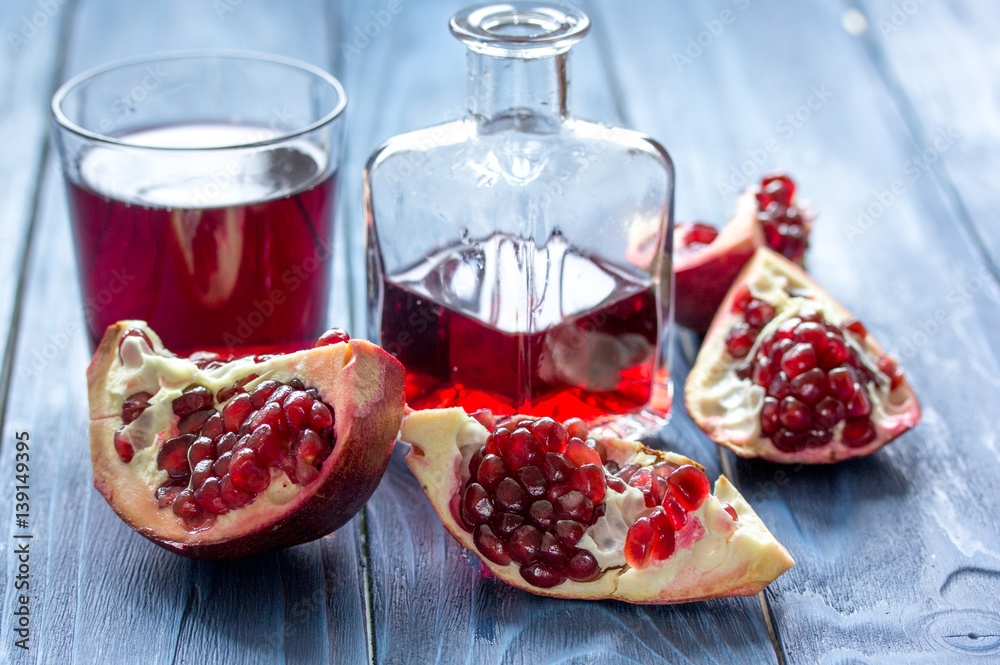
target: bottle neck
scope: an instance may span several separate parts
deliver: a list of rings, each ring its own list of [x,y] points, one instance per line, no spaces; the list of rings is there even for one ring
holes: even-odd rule
[[[534,133],[553,133],[558,131],[561,123],[567,116],[568,79],[567,74],[568,52],[539,58],[500,57],[469,51],[468,56],[469,110],[481,133],[488,133],[511,128]]]

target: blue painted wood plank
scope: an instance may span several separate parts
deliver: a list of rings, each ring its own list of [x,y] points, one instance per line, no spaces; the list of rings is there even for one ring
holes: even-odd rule
[[[871,458],[825,469],[734,461],[736,481],[777,537],[787,545],[799,564],[766,592],[786,663],[893,663],[988,662],[997,657],[1000,608],[996,603],[1000,566],[995,518],[1000,502],[992,480],[1000,470],[995,422],[988,407],[1000,398],[995,331],[1000,319],[1000,299],[974,241],[963,232],[948,194],[931,177],[908,189],[867,228],[854,227],[859,209],[873,201],[880,184],[898,176],[909,158],[921,150],[869,51],[844,29],[844,4],[817,0],[803,3],[725,2],[631,6],[604,15],[623,26],[617,33],[648,46],[645,54],[630,53],[620,40],[611,44],[636,127],[662,136],[678,167],[680,217],[721,220],[744,169],[752,179],[775,167],[787,168],[821,209],[808,259],[812,274],[855,312],[902,362],[925,407],[923,424]],[[920,46],[933,56],[950,48],[948,37],[927,31]],[[975,82],[952,70],[952,84],[969,93]],[[976,292],[962,289],[980,279]],[[927,135],[944,128],[928,125]]]
[[[477,561],[447,534],[402,460],[398,449],[386,477],[366,508],[367,542],[371,563],[376,660],[381,663],[534,662],[766,663],[776,660],[757,598],[726,600],[671,607],[640,607],[614,602],[572,602],[540,598],[509,587],[483,575]],[[449,1],[408,5],[362,50],[343,65],[344,81],[354,101],[350,114],[353,145],[347,161],[361,163],[378,143],[398,133],[450,120],[465,112],[465,48],[447,33],[447,18],[465,2]],[[576,46],[571,64],[571,107],[578,116],[612,122],[618,118],[596,35]],[[720,471],[713,444],[690,434],[690,426],[670,433],[671,447],[706,464],[711,475]],[[363,29],[380,3],[361,5],[345,21],[345,33]],[[360,178],[347,195],[357,197],[352,228],[361,229]],[[359,253],[363,237],[354,240]]]
[[[269,663],[343,661],[365,662],[368,648],[357,518],[332,536],[300,547],[227,563],[194,562],[168,553],[129,530],[91,487],[84,371],[90,356],[84,332],[62,182],[53,161],[44,178],[37,232],[32,245],[20,333],[0,449],[0,514],[4,514],[2,625],[0,629],[0,662],[152,663],[201,662]],[[150,7],[109,0],[82,4],[74,19],[67,72],[75,72],[107,60],[156,50],[201,47],[257,48],[325,64],[332,59],[329,32],[335,21],[320,2],[296,2],[277,15],[271,8],[231,2],[234,12],[216,15],[211,3],[183,2]],[[10,588],[17,565],[11,533],[14,463],[14,435],[23,430],[32,436],[31,501],[31,651],[15,649],[9,618],[16,602]]]

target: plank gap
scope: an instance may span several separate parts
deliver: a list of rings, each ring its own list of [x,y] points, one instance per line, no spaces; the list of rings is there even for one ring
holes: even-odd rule
[[[773,647],[778,665],[785,665],[781,644],[772,618],[770,606],[766,596],[766,591],[762,590],[758,595],[758,599],[760,603],[768,633]]]
[[[933,146],[913,103],[891,65],[880,40],[875,37],[871,29],[859,37],[876,73],[885,86],[889,95],[895,102],[906,127],[919,149],[925,150]],[[929,165],[928,169],[941,189],[946,200],[952,205],[957,217],[997,284],[1000,285],[1000,269],[994,259],[990,254],[988,246],[978,230],[966,205],[945,167],[940,159]],[[844,8],[859,11],[849,0],[842,0],[841,4]]]
[[[369,663],[374,665],[376,661],[376,644],[375,621],[373,609],[373,587],[368,542],[368,520],[367,505],[362,507],[360,514],[360,529],[361,568],[363,587],[362,591],[365,616],[365,624],[368,635],[367,640]]]

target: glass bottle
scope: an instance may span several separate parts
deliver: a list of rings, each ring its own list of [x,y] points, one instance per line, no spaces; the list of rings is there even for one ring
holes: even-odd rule
[[[391,138],[370,156],[364,175],[367,243],[370,334],[407,367],[407,402],[414,408],[461,406],[470,412],[485,407],[498,414],[519,413],[565,419],[577,416],[618,436],[639,437],[662,427],[670,413],[671,389],[668,371],[672,324],[671,252],[674,175],[669,155],[658,143],[637,132],[573,118],[567,109],[569,49],[589,31],[589,18],[577,9],[541,3],[516,2],[470,7],[451,17],[450,31],[468,47],[469,109],[461,119]]]

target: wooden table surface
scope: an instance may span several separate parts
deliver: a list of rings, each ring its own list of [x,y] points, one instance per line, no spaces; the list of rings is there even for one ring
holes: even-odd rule
[[[1000,296],[1000,223],[1000,4],[990,0],[662,0],[584,3],[596,27],[573,52],[571,102],[576,115],[626,125],[653,135],[669,147],[677,168],[677,218],[723,221],[738,189],[770,168],[787,168],[821,210],[809,257],[810,271],[899,357],[925,407],[920,427],[868,459],[815,468],[742,461],[721,452],[691,424],[680,402],[661,443],[730,476],[799,564],[760,596],[662,607],[541,599],[488,579],[439,523],[397,452],[381,485],[360,515],[332,536],[300,547],[227,563],[197,562],[170,554],[131,532],[91,487],[84,370],[89,358],[61,178],[52,150],[47,106],[56,85],[75,73],[120,57],[169,49],[219,47],[273,52],[313,62],[340,76],[349,94],[348,147],[342,170],[336,285],[330,320],[365,335],[360,170],[371,149],[393,134],[455,118],[464,103],[464,48],[447,34],[446,21],[463,0],[286,1],[248,0],[5,0],[0,6],[0,325],[6,335],[0,384],[2,435],[0,442],[0,660],[4,663],[752,663],[1000,663],[1000,440]],[[30,433],[30,650],[15,647],[18,558],[14,515],[16,435]],[[698,338],[681,333],[673,363],[678,389],[697,349]]]

